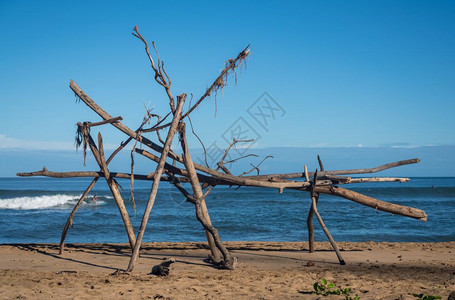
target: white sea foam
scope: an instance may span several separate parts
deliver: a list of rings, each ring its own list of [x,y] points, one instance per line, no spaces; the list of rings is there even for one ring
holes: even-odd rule
[[[62,194],[55,195],[46,195],[30,197],[18,197],[14,198],[0,199],[0,209],[10,209],[25,210],[38,209],[61,208],[66,208],[73,204],[77,202],[80,197],[81,196]],[[104,201],[98,201],[97,204],[104,204]]]

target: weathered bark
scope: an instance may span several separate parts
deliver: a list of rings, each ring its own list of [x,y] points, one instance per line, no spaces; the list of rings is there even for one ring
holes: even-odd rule
[[[100,133],[98,138],[100,145],[100,150],[98,150],[93,140],[89,134],[86,138],[88,139],[88,143],[96,161],[102,170],[105,176],[108,185],[116,203],[123,221],[128,236],[129,242],[131,247],[134,247],[135,241],[135,237],[132,225],[126,208],[120,193],[118,189],[117,184],[114,179],[110,175],[109,171],[107,168],[107,164],[104,158],[104,152],[102,148],[102,141]],[[83,126],[80,122],[77,126]]]
[[[348,183],[356,183],[375,182],[407,182],[411,179],[407,178],[403,178],[389,177],[372,177],[370,178],[351,178],[350,182]]]
[[[204,215],[204,210],[199,198],[195,203],[196,209],[196,214],[198,221],[202,224],[204,228],[210,232],[218,249],[220,250],[223,255],[223,261],[221,267],[225,269],[233,270],[235,267],[235,258],[232,257],[226,247],[222,243],[217,229],[210,224]]]
[[[96,113],[104,120],[112,119],[112,116],[110,115],[104,110],[94,101],[72,80],[70,82],[70,87],[77,96],[82,101],[90,108]],[[155,151],[162,153],[164,148],[154,143],[150,140],[127,127],[123,123],[119,122],[115,122],[110,124],[112,125],[130,137],[149,147]],[[176,159],[175,155],[170,150],[170,158]]]
[[[129,264],[127,268],[127,272],[133,271],[136,260],[139,254],[140,249],[143,237],[151,210],[152,208],[157,194],[161,176],[163,172],[166,160],[168,156],[173,139],[177,129],[178,124],[180,120],[182,111],[186,96],[186,94],[181,94],[183,95],[177,97],[177,107],[170,127],[168,133],[163,150],[161,154],[160,160],[156,169],[154,176],[154,180],[147,204],[145,209],[140,228],[138,232],[136,243]]]
[[[117,183],[114,180],[110,175],[105,159],[102,138],[101,134],[99,132],[98,137],[98,147],[99,151],[96,155],[96,149],[93,140],[89,142],[92,151],[97,159],[97,161],[105,176],[108,185],[116,203],[120,214],[125,226],[131,248],[133,248],[136,242],[134,231],[126,208],[124,202],[118,189]]]
[[[316,214],[318,220],[324,232],[328,238],[332,246],[335,251],[341,265],[344,265],[345,263],[333,238],[324,223],[318,211],[317,207],[317,203],[319,198],[319,194],[317,193],[315,189],[317,187],[318,169],[314,173],[314,177],[313,182],[311,186],[310,192],[310,196],[312,200],[312,204],[310,210],[307,222],[310,221],[309,223],[311,226],[311,233],[309,236],[309,245],[310,253],[314,251],[314,235],[312,222],[313,214]],[[304,170],[307,181],[309,177],[306,164]],[[324,168],[321,160],[318,154],[318,158],[319,164],[321,169],[325,169]],[[309,227],[309,233],[310,231],[310,225]]]
[[[309,246],[309,251],[310,253],[314,252],[314,227],[312,222],[313,220],[314,213],[313,204],[311,204],[310,207],[307,219],[308,236]],[[304,166],[304,173],[305,179],[307,182],[311,182],[310,181],[309,175],[306,163]],[[320,166],[322,167],[322,162],[320,162]],[[319,160],[319,155],[318,158]]]
[[[59,247],[59,255],[63,255],[64,251],[64,244],[66,236],[68,230],[70,225],[72,224],[72,220],[77,211],[79,207],[92,189],[95,185],[99,178],[99,177],[95,178],[94,178],[82,195],[75,206],[74,207],[69,217],[68,218],[63,230]]]
[[[188,201],[194,204],[196,209],[196,216],[198,220],[203,226],[207,230],[210,232],[214,239],[216,245],[218,249],[222,252],[224,259],[220,265],[222,268],[229,269],[235,269],[235,263],[236,259],[232,258],[228,250],[222,245],[220,237],[217,229],[213,227],[211,223],[208,223],[206,217],[205,219],[203,211],[200,200],[196,198],[191,195],[180,183],[177,178],[172,182],[181,193],[186,197]],[[203,199],[204,198],[211,189],[210,189],[203,195]],[[216,262],[212,257],[212,261],[216,263]]]
[[[95,172],[97,171],[86,171],[64,172],[56,172],[45,170],[41,170],[39,171],[30,172],[22,173],[18,173],[15,175],[23,177],[40,176],[59,178],[64,178],[87,177],[92,177],[96,178],[105,177],[105,173],[101,171]],[[110,172],[110,177],[115,178],[127,179],[131,179],[131,174],[127,173],[114,172]],[[134,174],[134,178],[138,180],[147,180],[152,181],[154,172],[147,175]],[[161,180],[168,181],[169,179],[163,176]]]
[[[363,174],[374,173],[388,169],[404,165],[413,164],[420,162],[420,159],[416,158],[414,159],[404,160],[385,164],[374,168],[358,169],[335,170],[329,171],[322,171],[318,172],[318,177],[321,177],[325,175],[342,175]],[[246,178],[266,180],[283,179],[302,178],[305,176],[304,172],[297,172],[295,173],[278,174],[274,174],[251,176],[246,176]],[[314,173],[310,171],[309,176],[313,177]]]
[[[334,240],[324,223],[317,209],[317,201],[318,195],[313,195],[315,196],[311,196],[312,200],[312,206],[314,213],[315,214],[323,230],[330,242],[332,246],[335,251],[341,265],[345,265],[345,262],[341,255],[341,254]]]
[[[321,159],[319,155],[317,155],[318,162],[320,169],[320,171],[324,171],[324,167]]]
[[[82,202],[97,182],[100,177],[93,176],[94,178],[85,191],[73,209],[69,217],[68,218],[62,233],[60,244],[60,248],[59,255],[63,255],[64,249],[64,244],[67,232],[69,228],[70,224],[72,224],[72,220]],[[106,163],[108,166],[112,159],[132,140],[129,137],[125,142],[121,143],[121,145],[111,154]],[[18,173],[17,176],[39,176],[37,175],[19,175],[20,173]],[[41,172],[45,173],[49,173],[44,167]],[[114,119],[116,121],[122,118],[120,117]],[[22,174],[30,174],[28,173],[21,173]],[[37,172],[31,172],[34,173],[39,173]],[[49,176],[47,175],[41,175],[44,176]],[[68,173],[73,173],[72,171]],[[53,177],[52,175],[48,177]],[[71,175],[67,177],[72,177]],[[49,172],[54,173],[56,172]],[[107,122],[110,123],[112,122]],[[57,177],[59,176],[54,176]]]
[[[400,205],[379,200],[356,192],[339,187],[335,186],[316,186],[315,191],[319,193],[323,193],[331,195],[339,196],[355,202],[361,204],[383,211],[391,213],[405,216],[409,217],[423,221],[427,221],[427,216],[424,211],[414,208]]]
[[[41,176],[57,178],[88,177],[96,177],[94,178],[104,177],[104,173],[100,171],[84,171],[62,172],[55,172],[44,169],[39,171],[27,172],[20,172],[15,175],[23,177]],[[348,177],[344,179],[349,179],[349,182],[344,182],[344,184],[353,183],[380,182],[408,182],[410,178],[386,177],[354,178]],[[212,185],[234,185],[234,183],[226,180],[217,180],[212,177],[201,174],[197,174],[199,181],[205,183]],[[187,176],[188,172],[184,169],[178,168],[166,163],[165,165],[165,169],[170,171],[175,174]],[[148,158],[157,162],[159,161],[159,157],[143,149],[135,149],[136,152],[143,155]],[[154,172],[147,175],[134,174],[134,180],[146,180],[153,181]],[[118,172],[110,172],[110,176],[116,178],[131,179],[131,174]],[[324,176],[323,178],[328,179],[325,181],[331,180],[333,185],[335,180],[339,185],[342,178],[338,177]],[[170,181],[169,177],[162,176],[160,181]],[[188,178],[180,178],[184,181]],[[287,182],[280,179],[276,179],[285,182]]]
[[[232,183],[221,180],[217,180],[211,177],[201,174],[197,174],[198,178],[201,182],[207,183],[213,185],[232,185]],[[175,174],[188,177],[188,171],[184,169],[180,168],[179,168],[168,163],[165,163],[165,170],[167,170],[172,173]],[[142,149],[136,149],[135,151],[140,154],[156,162],[159,162],[159,157],[155,155],[154,154]]]
[[[157,68],[153,59],[150,53],[148,44],[146,40],[142,36],[139,32],[137,25],[134,28],[135,33],[131,33],[138,38],[144,43],[146,52],[150,61],[152,69],[155,73],[154,77],[157,83],[164,87],[169,99],[169,103],[171,111],[174,115],[176,110],[173,96],[172,96],[170,88],[171,84],[171,81],[169,77],[164,68],[164,64],[161,60],[158,52],[153,41],[152,44],[155,50],[157,57],[157,64],[158,68]]]
[[[314,227],[312,221],[313,221],[314,211],[313,204],[311,204],[307,219],[308,236],[309,246],[309,251],[310,253],[314,252]],[[319,198],[316,198],[316,204],[318,199]]]
[[[102,125],[112,123],[123,120],[124,119],[120,116],[118,117],[117,117],[110,119],[98,122],[87,122],[87,124],[89,127],[93,127]]]
[[[180,139],[183,154],[184,162],[193,191],[193,195],[196,200],[195,204],[196,206],[196,214],[198,219],[204,227],[212,257],[212,261],[219,263],[221,260],[221,256],[217,248],[218,247],[222,253],[224,258],[223,263],[223,267],[230,269],[234,268],[232,259],[229,252],[222,244],[217,230],[212,226],[203,194],[202,189],[195,170],[193,161],[187,145],[185,130],[185,123],[181,121],[179,129]]]

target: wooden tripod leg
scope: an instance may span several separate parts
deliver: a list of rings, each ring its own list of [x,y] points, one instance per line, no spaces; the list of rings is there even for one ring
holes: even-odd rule
[[[133,271],[142,244],[142,240],[145,232],[148,220],[156,198],[161,177],[164,170],[165,163],[169,153],[172,142],[178,126],[180,120],[184,102],[187,94],[183,94],[178,97],[177,110],[176,110],[170,127],[168,133],[162,153],[157,167],[154,174],[154,179],[148,201],[144,212],[139,230],[137,236],[136,243],[134,247],[132,255],[126,271],[129,272]]]
[[[79,207],[92,189],[95,185],[99,178],[100,177],[95,177],[92,181],[83,194],[73,209],[69,217],[68,218],[61,236],[60,246],[59,255],[63,255],[64,251],[64,244],[67,232],[72,222],[72,220],[77,211]]]
[[[307,220],[308,234],[309,248],[309,252],[312,253],[314,252],[314,228],[312,220],[313,220],[314,212],[313,205],[311,205],[308,215]]]
[[[336,253],[338,258],[341,265],[345,265],[345,262],[341,255],[336,243],[325,225],[322,219],[322,218],[318,212],[317,208],[317,204],[318,196],[312,196],[312,205],[314,212],[314,214],[316,214],[318,220],[324,232],[328,238],[332,246]]]

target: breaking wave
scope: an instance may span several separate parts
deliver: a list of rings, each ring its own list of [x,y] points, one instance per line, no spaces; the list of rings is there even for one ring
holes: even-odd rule
[[[46,195],[27,197],[18,197],[12,198],[0,199],[0,209],[30,210],[39,209],[65,209],[71,207],[76,204],[79,199],[81,195],[55,194],[57,195]],[[95,205],[94,203],[90,203],[90,196],[85,199],[85,205]],[[96,204],[104,204],[104,201],[98,200]]]

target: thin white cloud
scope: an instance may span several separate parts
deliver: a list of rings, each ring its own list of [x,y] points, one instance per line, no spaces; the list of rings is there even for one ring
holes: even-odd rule
[[[315,144],[311,144],[307,147],[312,148],[319,148],[332,147],[327,143],[313,143]]]
[[[9,137],[3,134],[0,134],[0,149],[15,149],[38,150],[67,150],[74,149],[74,144],[69,142],[47,141],[20,140],[15,138]]]
[[[61,150],[74,150],[75,148],[74,142],[47,141],[20,140],[15,138],[9,137],[3,134],[0,134],[0,150]],[[111,149],[116,148],[114,145],[105,145],[105,149]]]

